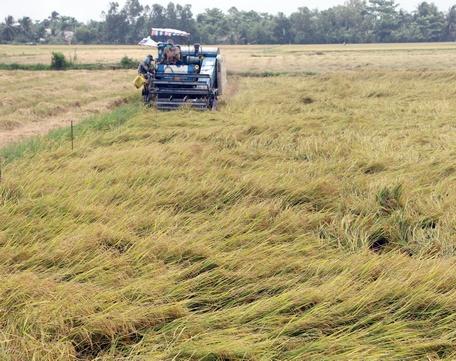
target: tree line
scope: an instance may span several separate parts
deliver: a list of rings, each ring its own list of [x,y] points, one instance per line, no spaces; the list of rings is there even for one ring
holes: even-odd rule
[[[323,10],[310,9],[302,6],[288,16],[281,12],[275,15],[253,11],[241,11],[234,7],[225,12],[213,7],[195,16],[190,5],[182,5],[171,2],[164,6],[158,4],[144,5],[137,0],[128,0],[122,8],[117,2],[111,2],[107,11],[102,13],[102,20],[83,23],[73,17],[61,15],[55,11],[46,19],[33,21],[30,17],[23,17],[16,20],[11,16],[6,17],[0,25],[0,43],[61,43],[68,42],[86,44],[135,44],[141,39],[149,34],[152,27],[162,27],[175,28],[192,33],[192,40],[208,44],[287,44],[395,42],[456,41],[456,5],[445,11],[440,10],[434,3],[421,2],[414,11],[409,12],[399,8],[394,0],[349,0],[343,5],[339,5]]]

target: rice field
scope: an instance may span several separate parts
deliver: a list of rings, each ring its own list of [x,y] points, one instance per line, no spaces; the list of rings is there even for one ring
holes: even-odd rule
[[[304,64],[297,75],[259,76],[270,68],[241,70],[258,76],[230,76],[230,88],[218,111],[201,113],[186,109],[162,114],[132,101],[96,115],[78,124],[72,151],[68,129],[54,130],[50,135],[3,148],[0,190],[0,360],[122,360],[255,361],[278,360],[452,360],[456,358],[456,187],[455,149],[456,69],[444,65],[452,51],[446,43],[430,50],[414,44],[387,50],[392,62],[383,64],[381,46],[361,46],[357,58],[369,57],[379,62],[373,69],[348,69],[350,61],[344,51],[330,56],[339,57],[339,68],[309,72]],[[416,56],[410,65],[401,62],[414,47],[429,55]],[[280,53],[292,60],[301,47],[280,47]],[[247,55],[229,58],[236,73]],[[256,60],[257,47],[240,48]],[[130,73],[113,72],[114,76],[126,76],[131,87]],[[68,71],[65,76],[77,76],[77,72]],[[136,93],[125,88],[126,96]]]
[[[404,69],[425,70],[433,69],[446,70],[456,70],[456,43],[421,43],[417,44],[374,44],[298,45],[276,45],[220,46],[226,60],[229,71],[233,73],[260,72],[332,72],[352,70]],[[141,60],[153,49],[135,46],[20,46],[0,45],[0,63],[37,64],[50,64],[51,52],[56,51],[62,52],[67,58],[83,64],[101,63],[105,64],[118,63],[124,55],[134,59]]]

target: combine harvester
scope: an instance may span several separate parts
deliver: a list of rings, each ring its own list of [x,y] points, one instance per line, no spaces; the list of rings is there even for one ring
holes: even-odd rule
[[[201,110],[213,110],[217,108],[218,97],[223,93],[223,89],[226,82],[226,75],[219,47],[204,47],[199,44],[182,46],[174,44],[172,40],[164,42],[155,43],[158,50],[158,56],[153,66],[154,68],[148,81],[145,85],[147,89],[144,101],[160,110],[171,110],[186,106]],[[188,36],[191,34],[172,29],[152,29],[152,36]]]

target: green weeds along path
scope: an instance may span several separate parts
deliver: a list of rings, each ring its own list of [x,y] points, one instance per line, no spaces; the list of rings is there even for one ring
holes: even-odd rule
[[[456,359],[456,280],[455,263],[456,165],[454,116],[456,108],[455,72],[398,72],[359,72],[301,77],[241,78],[238,90],[218,112],[197,113],[186,110],[163,114],[131,104],[93,123],[84,123],[77,128],[74,153],[63,130],[49,137],[2,151],[7,160],[0,189],[0,360],[359,360]]]
[[[114,63],[112,64],[68,64],[65,68],[60,70],[109,70],[132,69],[137,67],[137,63],[127,66],[123,66],[119,63]],[[53,70],[51,66],[52,65],[36,63],[38,64],[24,64],[12,63],[10,64],[0,63],[0,70],[9,70],[13,71],[15,70],[38,71],[48,71]]]

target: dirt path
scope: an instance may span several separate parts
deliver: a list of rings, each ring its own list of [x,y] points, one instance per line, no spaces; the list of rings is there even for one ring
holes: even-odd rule
[[[0,148],[1,148],[9,144],[18,142],[24,139],[39,135],[43,135],[54,129],[68,125],[70,121],[65,121],[61,119],[52,119],[52,120],[44,122],[28,124],[25,124],[10,130],[0,130]]]
[[[73,109],[69,109],[57,115],[49,117],[40,121],[31,123],[24,123],[14,127],[11,129],[0,129],[0,148],[34,136],[44,135],[55,129],[70,126],[71,121],[76,124],[90,116],[109,110],[126,102],[126,98],[121,98],[117,97],[113,100],[105,101],[96,101],[83,106],[77,106]]]

